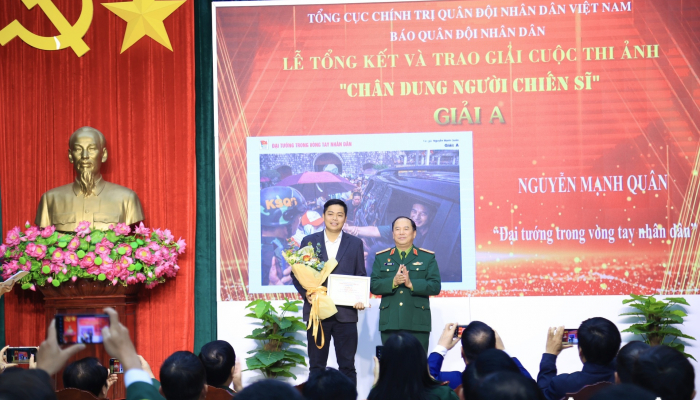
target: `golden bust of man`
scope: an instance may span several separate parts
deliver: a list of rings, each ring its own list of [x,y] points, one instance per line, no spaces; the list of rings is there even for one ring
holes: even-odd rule
[[[91,127],[82,127],[74,132],[69,139],[68,159],[74,165],[77,175],[73,183],[54,188],[43,194],[37,210],[36,224],[42,228],[53,224],[59,231],[74,231],[80,221],[90,221],[92,229],[105,230],[112,224],[125,223],[130,225],[143,220],[143,211],[138,197],[135,192],[125,187],[105,181],[100,172],[101,166],[107,159],[106,140],[102,133]]]

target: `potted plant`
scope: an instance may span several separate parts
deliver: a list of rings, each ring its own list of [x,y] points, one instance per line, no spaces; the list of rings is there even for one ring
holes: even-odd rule
[[[306,361],[303,355],[288,349],[292,345],[307,346],[293,337],[296,332],[305,331],[307,327],[302,321],[302,317],[286,316],[287,312],[298,312],[301,301],[291,301],[285,298],[285,302],[280,307],[281,314],[273,307],[270,301],[259,299],[253,301],[246,306],[254,312],[245,315],[260,320],[261,327],[254,329],[251,335],[245,337],[259,342],[258,348],[247,353],[254,355],[246,359],[247,370],[260,370],[266,378],[286,377],[297,378],[290,370],[299,364],[306,366]]]
[[[622,331],[641,335],[644,342],[652,346],[661,345],[666,345],[680,351],[687,357],[696,360],[693,356],[685,353],[685,345],[677,339],[681,338],[695,340],[695,338],[683,333],[677,328],[671,325],[682,325],[687,314],[679,305],[690,306],[683,297],[668,297],[663,300],[658,300],[652,295],[647,296],[630,294],[631,299],[625,299],[622,303],[636,309],[636,311],[619,314],[623,316],[635,316],[639,318],[639,322]]]

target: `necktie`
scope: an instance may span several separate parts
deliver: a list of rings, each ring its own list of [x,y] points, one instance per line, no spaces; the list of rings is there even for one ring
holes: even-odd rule
[[[405,250],[404,252],[403,250],[401,253],[401,259],[403,260],[405,258],[406,254]]]

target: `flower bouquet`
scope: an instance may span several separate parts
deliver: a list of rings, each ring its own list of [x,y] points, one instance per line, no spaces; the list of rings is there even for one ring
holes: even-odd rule
[[[307,296],[310,297],[311,307],[307,329],[311,328],[316,346],[320,349],[325,345],[325,336],[321,328],[322,337],[320,346],[316,343],[318,330],[321,326],[321,320],[328,318],[337,313],[337,309],[331,298],[327,294],[327,288],[322,285],[338,264],[335,259],[331,259],[325,262],[321,261],[319,256],[320,252],[320,243],[314,248],[310,241],[307,246],[298,249],[290,248],[283,252],[283,256],[287,262],[291,265],[294,276],[298,281],[307,291]]]
[[[175,277],[179,268],[177,264],[179,255],[185,252],[186,243],[182,238],[176,241],[169,230],[156,229],[152,231],[141,223],[131,235],[131,226],[121,223],[106,230],[91,230],[89,221],[81,221],[73,233],[56,232],[54,225],[42,229],[26,223],[24,233],[17,226],[8,232],[5,243],[0,246],[0,254],[4,255],[6,261],[0,268],[2,278],[6,279],[19,270],[30,272],[20,280],[22,289],[36,290],[36,285],[43,286],[48,283],[56,287],[69,280],[74,282],[79,278],[108,281],[115,286],[119,284],[126,286],[141,283],[150,289],[170,278]]]

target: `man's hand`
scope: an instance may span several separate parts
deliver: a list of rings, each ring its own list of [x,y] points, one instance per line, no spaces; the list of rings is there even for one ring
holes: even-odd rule
[[[112,385],[117,382],[118,378],[116,374],[110,374],[108,377],[106,382],[104,386],[103,386],[99,396],[97,397],[100,398],[107,399],[109,390]]]
[[[413,286],[409,276],[409,272],[404,265],[403,269],[403,273],[405,277],[405,285],[408,289],[412,290],[413,288]]]
[[[394,286],[398,286],[406,282],[406,278],[402,271],[404,267],[402,265],[397,271],[397,272],[393,280],[393,284]]]
[[[365,308],[364,303],[360,302],[358,302],[352,307],[355,309],[360,310],[364,310]],[[371,305],[370,306],[371,308]]]
[[[572,347],[572,345],[563,345],[563,336],[564,326],[559,327],[555,328],[550,327],[548,331],[547,341],[546,346],[546,353],[551,354],[558,356],[561,352],[564,349]]]
[[[139,360],[141,365],[141,369],[147,372],[151,378],[151,379],[155,379],[155,376],[148,362],[140,355],[138,355]]]
[[[269,279],[270,285],[287,285],[291,283],[292,279],[290,275],[292,270],[291,265],[284,269],[281,276],[279,275],[280,263],[277,257],[273,257],[272,259],[270,271],[269,275]]]
[[[495,345],[497,350],[505,351],[505,347],[500,336],[497,331],[494,331],[495,335],[496,343]]]
[[[55,320],[52,320],[49,326],[46,339],[39,347],[36,358],[38,359],[36,364],[37,368],[46,371],[49,375],[53,375],[63,368],[68,359],[85,348],[85,344],[78,344],[62,349],[60,347],[57,340],[57,335],[55,325]]]
[[[14,280],[10,280],[5,282],[0,283],[0,297],[6,293],[10,292],[12,289],[14,284]]]
[[[243,390],[242,377],[242,363],[241,358],[237,358],[236,361],[233,373],[233,381],[232,379],[233,387],[235,392],[239,392]]]
[[[110,316],[110,326],[102,328],[102,333],[105,350],[114,358],[119,359],[125,372],[131,369],[142,369],[141,365],[141,361],[138,356],[129,335],[128,329],[120,323],[118,313],[112,308],[109,307],[104,309],[104,312]]]
[[[30,355],[29,364],[29,369],[37,369],[37,364],[35,360],[35,355],[33,354]]]
[[[455,321],[455,323],[450,323],[446,324],[440,337],[437,344],[444,347],[448,350],[452,349],[456,344],[460,342],[460,338],[454,336],[455,331],[458,325]]]
[[[10,345],[6,346],[0,350],[0,356],[1,354],[0,361],[0,373],[4,372],[6,368],[11,367],[16,367],[17,365],[18,364],[13,364],[7,363],[6,350],[10,347],[8,346]]]

